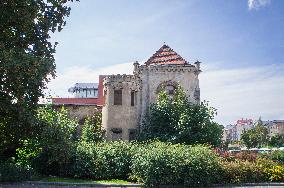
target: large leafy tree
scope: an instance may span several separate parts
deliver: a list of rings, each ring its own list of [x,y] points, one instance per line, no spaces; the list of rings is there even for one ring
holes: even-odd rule
[[[249,148],[256,147],[260,147],[266,145],[267,145],[268,141],[268,131],[266,127],[259,121],[258,121],[253,129],[248,130],[241,135],[241,139],[245,145]]]
[[[176,143],[197,144],[202,143],[207,143],[212,145],[217,146],[221,144],[222,126],[212,120],[216,114],[216,109],[209,107],[207,102],[203,102],[200,104],[193,104],[189,102],[185,93],[181,87],[178,87],[175,92],[173,99],[170,99],[166,92],[161,92],[158,96],[157,102],[151,106],[149,115],[145,119],[142,125],[142,130],[140,135],[140,139],[144,140],[149,139],[157,139],[163,141],[167,141]]]
[[[70,8],[67,4],[74,0],[1,0],[0,3],[0,118],[0,154],[12,154],[16,149],[20,139],[32,136],[37,133],[37,129],[35,121],[35,115],[38,98],[42,96],[47,83],[49,79],[55,76],[55,65],[54,56],[56,44],[50,43],[50,33],[61,30],[65,24],[64,18],[70,14]]]

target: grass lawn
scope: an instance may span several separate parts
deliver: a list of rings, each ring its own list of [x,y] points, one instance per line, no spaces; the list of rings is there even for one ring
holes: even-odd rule
[[[56,182],[73,183],[78,183],[95,184],[115,184],[124,185],[131,184],[133,183],[125,180],[114,179],[110,180],[89,180],[79,179],[65,178],[53,177],[49,177],[41,180],[41,181],[46,182]]]

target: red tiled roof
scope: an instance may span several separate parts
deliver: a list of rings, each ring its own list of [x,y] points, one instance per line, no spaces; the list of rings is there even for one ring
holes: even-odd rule
[[[181,65],[188,64],[188,62],[181,57],[181,56],[171,49],[168,45],[164,44],[157,52],[144,63],[147,65],[153,64],[156,65],[173,64],[177,64]]]

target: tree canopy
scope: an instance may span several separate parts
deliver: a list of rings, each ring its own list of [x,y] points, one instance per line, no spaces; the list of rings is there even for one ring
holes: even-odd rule
[[[57,31],[61,31],[66,23],[64,19],[70,14],[69,2],[73,2],[73,0],[0,0],[0,95],[0,152],[13,153],[19,142],[20,138],[25,138],[36,134],[37,127],[35,121],[36,108],[39,97],[43,96],[43,91],[50,79],[55,76],[55,63],[54,56],[56,43],[50,43],[50,34]]]
[[[185,93],[181,87],[178,87],[175,91],[172,101],[169,97],[166,92],[162,91],[158,96],[157,102],[153,104],[150,108],[150,112],[148,116],[144,118],[144,122],[142,125],[142,131],[140,137],[140,139],[144,140],[149,139],[157,139],[163,141],[167,141],[175,143],[183,143],[190,144],[207,143],[216,146],[221,144],[222,126],[212,120],[216,114],[216,109],[209,107],[208,102],[201,102],[201,104],[193,104],[189,102],[187,97]]]
[[[267,145],[268,141],[268,131],[266,127],[260,122],[262,121],[258,121],[253,129],[250,129],[241,134],[241,139],[245,145],[249,148],[258,147],[260,147],[264,145]]]

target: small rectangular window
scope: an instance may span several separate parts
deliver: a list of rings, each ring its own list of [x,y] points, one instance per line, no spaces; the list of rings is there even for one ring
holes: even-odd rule
[[[112,141],[115,141],[123,139],[122,138],[122,129],[120,128],[113,128],[111,129],[112,133]]]
[[[132,141],[136,139],[136,133],[137,133],[136,129],[129,129],[129,141]]]
[[[135,91],[131,91],[131,106],[134,106],[135,104]]]
[[[118,90],[114,90],[114,105],[122,105],[122,89]]]

